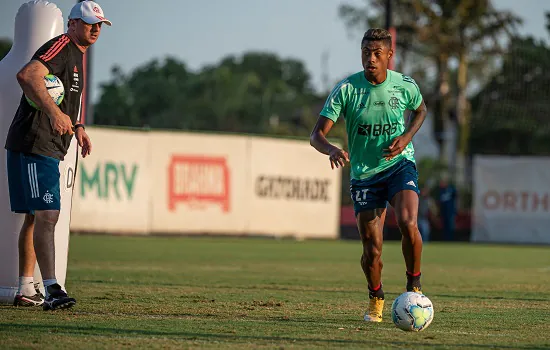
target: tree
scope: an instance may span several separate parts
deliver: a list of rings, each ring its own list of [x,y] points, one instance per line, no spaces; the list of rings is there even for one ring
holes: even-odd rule
[[[469,103],[467,98],[468,72],[470,66],[475,65],[488,66],[487,63],[492,61],[486,57],[494,57],[503,55],[506,51],[498,41],[504,36],[512,37],[517,25],[522,22],[519,18],[506,11],[496,11],[492,6],[490,0],[462,0],[456,8],[456,12],[459,19],[456,28],[455,44],[453,50],[458,60],[456,87],[456,120],[458,124],[459,137],[457,147],[457,160],[453,163],[457,166],[458,184],[464,183],[466,157],[469,140],[471,123]]]
[[[450,75],[452,71],[449,64],[451,57],[458,61],[458,65],[454,99],[457,106],[454,114],[460,125],[461,145],[460,152],[465,153],[468,134],[467,101],[466,92],[469,83],[476,79],[468,76],[468,69],[474,65],[478,71],[491,65],[498,54],[502,54],[503,50],[499,44],[499,39],[504,35],[511,35],[516,25],[520,23],[520,19],[506,11],[495,11],[489,0],[403,0],[396,2],[395,12],[397,35],[397,45],[405,50],[409,50],[429,59],[435,70],[436,90],[432,91],[432,98],[435,105],[434,136],[440,145],[440,162],[446,163],[443,136],[451,99]],[[363,9],[347,5],[340,7],[340,13],[349,26],[360,22],[362,18],[369,18],[369,24],[375,24],[380,10],[384,6],[385,0],[370,0]],[[403,35],[406,40],[406,44],[398,38]],[[487,59],[488,52],[492,55],[491,59]]]
[[[309,106],[317,99],[311,86],[310,77],[302,62],[292,59],[282,59],[272,53],[249,52],[240,57],[230,56],[224,58],[217,64],[204,67],[198,72],[190,72],[182,62],[169,58],[161,62],[154,60],[136,69],[130,74],[126,75],[118,67],[113,69],[113,79],[101,87],[102,91],[100,99],[95,109],[97,123],[101,124],[159,128],[173,128],[191,130],[209,130],[264,133],[287,131],[293,133],[297,126],[300,135],[307,135],[301,124]]]
[[[509,52],[505,55],[502,67],[472,100],[472,133],[470,141],[471,152],[478,154],[529,155],[543,155],[548,156],[550,152],[550,125],[547,120],[550,113],[550,106],[547,102],[550,86],[550,48],[543,41],[537,41],[532,38],[516,38],[511,41]]]
[[[189,79],[189,74],[184,64],[172,58],[166,58],[162,64],[154,60],[136,69],[129,75],[125,75],[119,67],[112,68],[113,79],[108,83],[102,85],[99,103],[94,107],[96,124],[142,127],[181,127],[181,118],[177,108],[185,106],[187,93],[187,83]]]
[[[403,0],[394,2],[394,11],[392,15],[397,34],[396,44],[398,51],[395,57],[401,57],[396,66],[398,70],[402,70],[416,79],[424,89],[423,95],[428,106],[433,106],[434,125],[433,134],[439,145],[440,162],[447,163],[444,158],[447,153],[444,148],[445,127],[450,95],[449,74],[449,60],[451,53],[449,46],[449,23],[448,18],[452,18],[453,14],[447,7],[436,13],[428,1]],[[340,7],[339,14],[349,28],[354,29],[359,28],[364,31],[368,27],[385,27],[381,20],[386,0],[366,0],[363,8],[345,4]],[[428,72],[433,72],[430,76]],[[434,87],[431,91],[430,86]]]

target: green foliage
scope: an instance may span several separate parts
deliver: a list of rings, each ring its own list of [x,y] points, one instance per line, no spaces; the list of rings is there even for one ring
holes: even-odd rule
[[[198,72],[190,72],[184,63],[170,57],[161,62],[155,60],[140,67],[129,74],[125,74],[118,68],[113,68],[113,79],[108,83],[103,85],[100,99],[95,108],[95,120],[97,124],[141,127],[257,133],[266,133],[305,136],[309,134],[319,111],[311,110],[312,104],[319,99],[314,93],[311,86],[310,77],[302,62],[292,59],[282,59],[273,54],[250,52],[239,57],[229,56],[221,60],[219,64],[204,67]]]
[[[471,149],[474,154],[536,155],[550,155],[550,125],[547,120],[550,113],[550,105],[547,101],[550,90],[550,75],[546,72],[550,71],[550,48],[543,42],[538,42],[531,38],[516,38],[512,42],[501,69],[475,97],[472,102],[472,106],[475,112],[472,121]]]
[[[10,50],[12,45],[12,43],[9,39],[5,38],[0,38],[0,60],[2,60],[7,54]]]
[[[458,193],[457,192],[458,200],[458,209],[461,210],[472,210],[473,202],[473,190],[471,187],[467,186],[462,186],[457,189]]]
[[[433,188],[438,182],[440,178],[448,173],[448,167],[443,163],[437,159],[425,157],[417,161],[416,166],[419,173],[419,177],[418,182],[421,189],[425,187]]]
[[[460,124],[460,139],[468,139],[469,131],[467,103],[465,96],[469,86],[485,82],[492,72],[496,61],[505,51],[502,44],[522,21],[510,11],[496,11],[489,0],[463,0],[459,1],[439,0],[401,0],[393,2],[392,20],[397,33],[396,43],[398,50],[396,54],[398,68],[415,77],[423,89],[423,95],[434,117],[434,138],[439,141],[444,133],[450,110],[456,112],[457,120]],[[349,28],[364,31],[369,26],[383,27],[386,0],[365,0],[363,6],[344,4],[340,6],[340,16]],[[458,61],[457,79],[451,80],[452,74],[451,58]],[[460,151],[464,150],[465,142],[460,142]],[[440,149],[442,162],[444,153]]]

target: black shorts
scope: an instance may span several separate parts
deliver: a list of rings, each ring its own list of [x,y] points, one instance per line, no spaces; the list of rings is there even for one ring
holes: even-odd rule
[[[355,216],[362,211],[380,208],[386,208],[389,201],[399,192],[405,190],[412,190],[419,194],[418,183],[418,173],[415,164],[411,161],[407,159],[403,159],[391,167],[367,179],[359,180],[351,179],[350,192],[354,205]]]

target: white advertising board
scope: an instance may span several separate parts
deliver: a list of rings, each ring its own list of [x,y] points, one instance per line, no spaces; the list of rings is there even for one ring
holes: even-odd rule
[[[149,184],[150,167],[148,163],[149,141],[148,133],[136,131],[87,127],[87,132],[92,142],[92,154],[79,160],[73,198],[71,229],[77,231],[123,233],[148,233],[150,226],[150,188]]]
[[[76,231],[116,233],[265,235],[274,236],[291,236],[299,238],[338,238],[339,232],[341,170],[331,170],[328,158],[318,153],[305,141],[245,136],[157,131],[145,132],[95,128],[88,128],[94,145],[93,153],[79,164],[74,194],[72,229]]]
[[[331,170],[328,157],[319,153],[304,141],[254,137],[250,139],[250,171],[251,177],[248,189],[249,222],[248,229],[250,233],[277,235],[288,235],[298,237],[337,238],[339,234],[339,224],[341,181],[341,168]]]
[[[487,242],[530,243],[543,243],[550,244],[550,158],[536,157],[497,157],[477,156],[474,160],[474,214],[472,222],[472,241]]]

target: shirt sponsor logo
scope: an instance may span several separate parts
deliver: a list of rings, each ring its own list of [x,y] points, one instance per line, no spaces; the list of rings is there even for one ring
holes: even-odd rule
[[[392,135],[396,133],[398,124],[396,123],[385,123],[381,124],[358,124],[358,134],[364,136],[372,136],[376,137],[386,135]]]
[[[79,75],[78,70],[76,66],[74,66],[73,71],[73,81],[69,91],[72,92],[76,92],[78,93],[80,89],[79,82]]]

